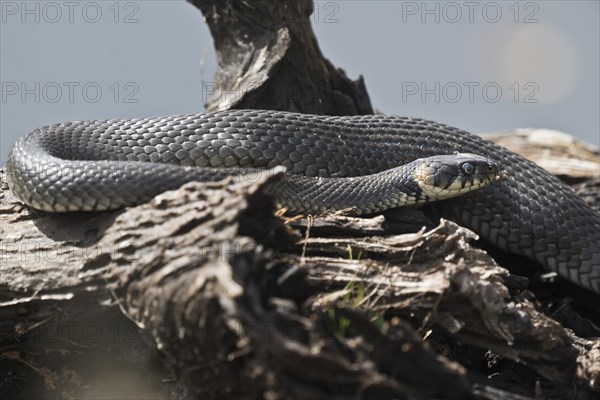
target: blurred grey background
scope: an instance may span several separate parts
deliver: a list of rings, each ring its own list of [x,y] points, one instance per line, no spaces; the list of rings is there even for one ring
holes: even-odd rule
[[[322,51],[337,66],[343,68],[352,79],[363,75],[374,107],[383,113],[419,116],[450,124],[476,133],[511,130],[518,127],[539,127],[565,131],[597,146],[600,142],[600,62],[599,1],[426,1],[316,1],[312,22]],[[0,79],[2,87],[0,110],[0,161],[5,162],[9,150],[16,138],[39,126],[59,121],[176,114],[202,111],[207,86],[215,70],[215,56],[211,37],[199,11],[185,1],[84,1],[62,2],[1,0]]]

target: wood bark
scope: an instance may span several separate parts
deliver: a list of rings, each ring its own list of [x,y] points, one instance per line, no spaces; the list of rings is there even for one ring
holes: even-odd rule
[[[122,398],[385,398],[418,399],[434,398],[521,399],[535,398],[592,399],[600,393],[600,357],[598,297],[559,279],[550,283],[546,270],[478,243],[476,234],[449,221],[432,221],[418,211],[398,211],[363,219],[337,215],[295,218],[279,217],[270,198],[261,191],[265,183],[280,176],[269,172],[253,181],[232,181],[208,184],[193,183],[163,194],[143,205],[109,213],[49,214],[27,208],[14,197],[3,180],[0,189],[0,316],[1,397]],[[209,100],[207,108],[268,108],[326,114],[351,114],[372,112],[362,79],[353,83],[322,56],[310,26],[311,2],[193,2],[202,10],[214,36],[219,66],[215,81],[220,86],[254,81],[255,85],[233,101]],[[588,148],[568,156],[570,169],[554,171],[574,185],[592,206],[599,207],[600,177],[588,174],[587,163],[599,163],[597,150]],[[527,145],[515,148],[538,162],[547,158],[530,133],[508,136],[525,138]],[[303,87],[299,96],[272,90],[287,85]]]
[[[282,1],[262,0],[247,2],[232,0],[213,1],[189,0],[201,10],[213,36],[217,55],[218,67],[214,82],[205,84],[206,91],[210,96],[205,105],[207,111],[248,108],[253,109],[272,109],[316,114],[341,115],[372,114],[373,110],[362,76],[356,82],[348,78],[343,70],[336,68],[321,52],[311,26],[311,16],[314,6],[311,0],[286,0]]]

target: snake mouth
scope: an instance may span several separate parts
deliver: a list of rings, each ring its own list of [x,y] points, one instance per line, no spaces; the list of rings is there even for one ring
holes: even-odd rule
[[[504,170],[500,170],[499,172],[492,176],[486,177],[483,182],[484,186],[495,182],[504,180],[508,179],[508,175]]]
[[[477,190],[498,181],[506,180],[509,176],[504,172],[506,171],[501,170],[496,174],[492,176],[486,177],[482,180],[471,186],[471,191],[476,190]]]

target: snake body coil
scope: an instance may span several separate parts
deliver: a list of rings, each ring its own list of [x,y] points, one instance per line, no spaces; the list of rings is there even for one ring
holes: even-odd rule
[[[394,168],[420,158],[464,152],[477,154],[501,165],[507,178],[479,190],[445,202],[444,207],[453,215],[453,219],[504,250],[534,259],[577,284],[600,293],[600,216],[589,207],[567,186],[533,163],[501,147],[469,133],[434,122],[415,118],[377,115],[343,117],[256,110],[233,110],[221,112],[138,119],[71,122],[43,127],[18,140],[9,156],[8,183],[16,195],[28,204],[41,209],[57,211],[116,208],[136,203],[151,191],[162,191],[180,186],[196,173],[200,179],[205,179],[206,167],[217,168],[210,173],[221,178],[228,174],[226,168],[261,169],[284,165],[290,174],[311,177],[343,177],[367,175]]]

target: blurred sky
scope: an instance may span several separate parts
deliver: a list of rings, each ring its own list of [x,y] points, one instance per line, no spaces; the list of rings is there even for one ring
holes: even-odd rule
[[[450,124],[475,133],[506,131],[519,127],[536,127],[563,130],[597,146],[600,142],[600,3],[596,0],[584,1],[498,1],[494,2],[462,1],[320,1],[315,3],[313,25],[323,53],[352,78],[363,75],[374,107],[383,113],[419,116]],[[0,107],[0,162],[5,162],[9,150],[16,138],[39,126],[59,121],[176,114],[202,111],[206,86],[211,80],[216,67],[212,39],[199,11],[185,1],[111,1],[81,2],[11,1],[1,0],[0,77],[2,92]]]

